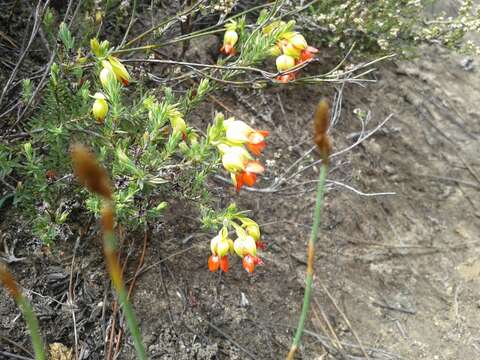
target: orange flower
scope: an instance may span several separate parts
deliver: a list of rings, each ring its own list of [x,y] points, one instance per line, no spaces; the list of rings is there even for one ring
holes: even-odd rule
[[[266,143],[264,139],[269,135],[269,131],[265,130],[256,130],[251,132],[248,136],[248,141],[246,145],[247,147],[254,155],[259,156],[263,150],[266,146]]]
[[[223,271],[224,272],[228,272],[229,266],[228,256],[223,256],[221,257],[217,255],[211,255],[208,260],[208,267],[211,272],[215,272],[219,269]]]
[[[276,79],[281,82],[283,83],[287,83],[296,79],[296,76],[297,72],[290,72],[292,73],[277,76]]]
[[[302,63],[314,58],[316,53],[318,53],[319,50],[313,47],[309,46],[307,48],[301,51],[300,59],[300,63]]]
[[[228,258],[227,256],[222,256],[220,260],[220,269],[224,272],[228,272],[229,267],[229,263]]]
[[[215,272],[219,269],[220,265],[220,257],[216,255],[211,255],[208,260],[208,267],[211,272]]]
[[[220,49],[220,52],[225,54],[226,55],[232,55],[232,56],[236,54],[236,50],[234,47],[238,40],[238,35],[236,31],[234,30],[228,30],[225,32],[223,45]]]
[[[254,270],[257,265],[261,265],[264,263],[263,262],[259,257],[250,255],[247,255],[243,257],[242,261],[242,265],[245,270],[250,273],[253,273]]]
[[[245,184],[250,187],[251,187],[256,183],[257,175],[263,172],[264,168],[259,162],[255,161],[249,161],[246,166],[244,170],[235,174],[234,183],[237,192],[239,192],[242,186]]]

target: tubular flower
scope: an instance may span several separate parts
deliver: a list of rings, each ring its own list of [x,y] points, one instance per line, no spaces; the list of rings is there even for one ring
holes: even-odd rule
[[[220,49],[220,52],[228,56],[228,55],[232,55],[232,56],[236,54],[236,50],[234,46],[237,42],[238,40],[238,36],[237,32],[233,29],[232,29],[225,31],[223,45]]]
[[[294,47],[300,50],[303,50],[307,48],[309,46],[308,45],[305,39],[302,35],[298,33],[294,33],[288,40]]]
[[[257,247],[254,238],[251,236],[244,237],[240,237],[235,240],[234,245],[235,252],[242,258],[242,265],[245,270],[251,274],[254,270],[256,265],[261,265],[263,263],[260,258],[256,256]]]
[[[300,58],[302,50],[296,47],[290,42],[285,42],[287,43],[283,45],[282,48],[284,54],[292,57],[296,60]]]
[[[98,92],[92,97],[96,99],[95,100],[92,107],[92,111],[93,115],[97,122],[102,123],[103,123],[109,108],[105,95],[99,92]]]
[[[119,81],[125,85],[126,86],[128,85],[130,80],[130,76],[127,70],[123,64],[122,64],[118,58],[112,56],[108,56],[108,61],[102,61],[102,65],[105,67],[109,67],[113,72]]]
[[[264,130],[255,130],[253,129],[242,121],[237,120],[225,121],[226,129],[226,136],[227,140],[233,143],[244,144],[245,142],[247,147],[254,155],[259,156],[266,145],[264,138],[269,135],[269,132]]]
[[[273,57],[276,57],[281,55],[282,54],[282,50],[280,46],[279,45],[275,45],[268,50],[268,54]]]

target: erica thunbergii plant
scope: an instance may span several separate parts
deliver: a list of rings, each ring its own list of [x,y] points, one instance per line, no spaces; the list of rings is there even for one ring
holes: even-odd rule
[[[13,276],[4,264],[0,263],[0,282],[10,294],[17,304],[23,315],[28,327],[34,350],[36,360],[45,360],[46,358],[44,351],[43,342],[40,333],[38,320],[29,301],[24,295],[15,280]]]
[[[103,236],[104,240],[104,253],[109,274],[123,310],[127,324],[133,339],[138,358],[142,360],[147,359],[139,328],[132,308],[128,300],[127,293],[123,281],[121,268],[118,262],[118,256],[114,231],[114,210],[112,186],[109,178],[105,169],[99,165],[92,153],[85,146],[77,144],[72,147],[71,155],[73,162],[75,173],[80,183],[90,191],[101,197],[103,201],[101,216]]]
[[[318,183],[315,209],[314,214],[314,222],[312,227],[311,234],[308,244],[307,257],[306,281],[303,304],[298,326],[289,352],[287,356],[287,360],[293,360],[296,351],[300,344],[305,322],[308,314],[311,297],[314,269],[315,245],[318,237],[318,233],[321,217],[325,187],[325,183],[328,171],[329,163],[329,158],[331,151],[331,141],[327,132],[330,118],[328,101],[322,100],[317,107],[314,117],[314,141],[318,148],[322,161]]]

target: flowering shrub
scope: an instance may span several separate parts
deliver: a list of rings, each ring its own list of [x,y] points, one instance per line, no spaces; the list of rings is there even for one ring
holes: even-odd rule
[[[463,41],[467,33],[480,31],[480,8],[476,8],[473,0],[463,0],[455,16],[448,15],[444,12],[434,13],[430,10],[437,1],[433,0],[424,1],[420,0],[387,0],[377,1],[355,0],[336,0],[319,2],[311,8],[310,16],[298,16],[297,20],[304,28],[321,35],[314,40],[333,48],[349,49],[355,42],[356,49],[371,57],[375,52],[391,52],[409,56],[419,43],[434,43],[465,52],[480,54],[480,47],[472,41]]]
[[[66,24],[60,23],[58,34],[53,34],[54,20],[51,10],[46,12],[44,29],[48,38],[58,39],[58,47],[39,109],[25,126],[26,136],[0,148],[0,176],[2,181],[18,179],[16,186],[10,185],[15,205],[22,209],[22,216],[33,221],[33,233],[49,245],[57,238],[72,233],[68,224],[83,213],[83,207],[98,217],[101,204],[97,196],[74,186],[71,165],[65,155],[72,141],[79,141],[88,145],[112,174],[117,220],[133,231],[159,218],[171,198],[192,201],[203,213],[202,222],[215,232],[226,225],[227,231],[238,230],[231,224],[223,224],[227,213],[212,210],[209,192],[204,181],[217,171],[227,171],[237,192],[244,186],[254,186],[265,169],[258,159],[270,133],[263,129],[255,129],[239,119],[225,119],[218,113],[207,131],[190,126],[189,113],[212,92],[233,80],[243,80],[254,87],[281,86],[292,81],[311,83],[341,81],[337,72],[301,77],[299,72],[319,55],[320,40],[330,46],[348,47],[355,41],[362,50],[396,50],[416,41],[439,41],[448,46],[458,46],[466,32],[479,29],[479,21],[473,12],[473,1],[465,1],[457,17],[428,19],[417,16],[424,13],[424,5],[418,1],[381,1],[348,0],[344,1],[319,2],[305,8],[288,1],[277,8],[274,2],[236,13],[236,2],[220,2],[208,2],[192,9],[189,15],[208,10],[222,12],[219,23],[170,40],[167,44],[175,45],[194,37],[218,33],[223,39],[217,64],[198,64],[197,81],[192,87],[176,92],[164,85],[155,89],[145,88],[143,75],[133,71],[128,54],[152,50],[163,45],[157,43],[132,48],[132,43],[151,33],[156,40],[161,29],[154,28],[117,47],[104,40],[74,37]],[[21,98],[22,103],[28,103],[34,95],[32,80],[24,80]],[[143,65],[160,60],[146,56],[138,61]],[[103,14],[95,12],[93,21],[104,21]],[[91,29],[78,30],[81,35],[92,33]],[[254,250],[245,255],[242,251],[236,254],[255,257]],[[225,257],[214,248],[213,256]],[[177,21],[185,21],[187,11]],[[357,82],[352,70],[348,76]]]
[[[46,244],[50,244],[59,236],[69,236],[72,214],[81,215],[83,205],[96,216],[100,215],[101,202],[97,195],[72,186],[71,164],[65,156],[73,140],[87,144],[111,173],[115,189],[113,197],[117,221],[133,231],[157,219],[168,204],[170,196],[194,201],[203,213],[202,222],[213,229],[234,227],[241,245],[248,236],[233,225],[236,219],[245,226],[247,219],[239,215],[225,224],[223,218],[210,208],[210,195],[204,183],[207,177],[223,168],[229,174],[237,193],[244,186],[254,186],[265,169],[258,158],[265,147],[269,131],[262,129],[255,129],[239,119],[224,119],[223,114],[218,114],[206,132],[190,126],[186,120],[189,112],[204,99],[207,94],[220,86],[206,77],[201,79],[196,87],[188,90],[185,95],[176,96],[168,86],[153,90],[143,88],[141,79],[132,76],[131,69],[109,41],[92,38],[89,42],[89,49],[81,47],[75,52],[76,40],[63,23],[60,36],[61,44],[57,58],[51,68],[49,80],[40,109],[29,122],[29,128],[33,130],[26,141],[18,144],[17,155],[2,156],[23,179],[16,187],[14,203],[22,209],[25,217],[33,219],[33,232]],[[308,46],[304,37],[294,30],[295,21],[268,21],[269,11],[260,11],[255,30],[246,26],[246,16],[238,17],[226,22],[222,46],[218,51],[226,56],[219,59],[219,65],[227,65],[220,76],[225,80],[247,73],[248,66],[259,65],[271,57],[276,50],[292,59],[294,67],[281,67],[277,79],[283,82],[294,79],[299,70],[295,67],[309,61],[316,50]],[[252,246],[237,245],[236,253],[244,260],[244,267],[250,272],[259,261]],[[218,264],[224,271],[226,267],[224,249],[212,246],[213,256],[219,256]],[[29,83],[24,83],[24,97],[28,98],[32,92]],[[240,66],[243,70],[229,70],[229,66]],[[267,66],[274,67],[274,62],[267,62]],[[269,80],[274,84],[276,80],[273,75]],[[257,243],[259,238],[250,234]],[[217,262],[211,262],[211,270]]]

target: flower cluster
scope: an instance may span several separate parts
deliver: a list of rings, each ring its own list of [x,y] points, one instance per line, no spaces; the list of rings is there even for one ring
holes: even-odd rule
[[[228,56],[232,54],[232,56],[236,54],[235,44],[238,42],[238,38],[239,38],[237,31],[236,33],[237,23],[233,21],[225,25],[226,31],[224,35],[223,45],[220,49],[220,52]]]
[[[109,45],[108,41],[104,40],[100,44],[96,38],[90,40],[90,42],[92,53],[101,60],[102,69],[99,74],[99,78],[103,88],[107,90],[110,84],[117,81],[126,86],[130,83],[130,75],[125,67],[118,58],[108,55]],[[93,116],[99,123],[103,123],[109,109],[107,98],[102,92],[97,92],[93,97],[95,100],[92,109]]]
[[[297,32],[286,32],[280,36],[279,40],[270,51],[271,55],[276,56],[276,67],[279,72],[286,72],[292,69],[296,66],[313,59],[318,50],[316,48],[309,46],[303,35]],[[298,71],[292,71],[285,74],[281,74],[276,78],[283,83],[286,83],[296,78]]]
[[[264,169],[262,164],[254,159],[250,152],[255,156],[259,156],[266,145],[265,138],[269,135],[268,131],[254,129],[242,121],[231,118],[224,121],[223,117],[220,113],[216,118],[216,125],[209,130],[209,136],[212,144],[216,145],[220,153],[223,166],[230,174],[234,185],[238,192],[243,185],[253,186],[257,179],[257,175],[263,173]]]
[[[257,255],[257,248],[264,249],[264,245],[260,239],[260,229],[257,223],[251,219],[240,215],[235,218],[240,221],[241,225],[233,221],[225,221],[224,225],[217,235],[211,239],[210,247],[212,254],[208,260],[208,266],[210,271],[215,272],[219,269],[224,272],[228,272],[229,264],[228,255],[232,255],[237,254],[242,260],[242,266],[247,272],[252,273],[257,265],[263,264],[262,260]],[[228,224],[230,223],[233,227],[237,237],[235,241],[229,238]]]

